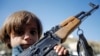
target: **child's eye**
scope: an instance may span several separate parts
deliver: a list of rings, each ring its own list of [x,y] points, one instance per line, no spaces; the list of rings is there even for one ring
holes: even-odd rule
[[[30,34],[35,35],[36,33],[36,31],[35,30],[31,30],[30,33]]]
[[[24,34],[24,31],[22,30],[17,30],[16,33],[19,37],[20,36]]]

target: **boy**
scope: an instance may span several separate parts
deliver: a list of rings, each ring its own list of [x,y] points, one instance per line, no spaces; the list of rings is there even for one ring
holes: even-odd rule
[[[3,26],[0,32],[0,37],[1,39],[7,46],[8,47],[12,49],[12,56],[16,56],[22,52],[23,50],[27,48],[33,44],[37,41],[38,41],[41,36],[42,32],[42,26],[40,20],[36,17],[38,16],[36,16],[30,12],[26,11],[19,11],[17,12],[16,12],[9,16],[6,21],[5,21]],[[54,49],[58,54],[58,55],[62,56],[60,55],[66,55],[67,51],[65,48],[60,45],[58,45],[54,47]]]

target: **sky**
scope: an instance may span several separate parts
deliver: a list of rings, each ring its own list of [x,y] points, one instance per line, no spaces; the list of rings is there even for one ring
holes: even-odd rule
[[[71,16],[74,16],[80,12],[83,11],[87,12],[88,11],[91,9],[92,9],[89,5],[90,1],[91,2],[95,4],[99,4],[100,6],[100,0],[0,0],[0,27],[1,29],[3,22],[4,24],[5,19],[14,12],[21,10],[26,10],[31,12],[37,15],[37,17],[41,20],[43,27],[43,32],[49,31],[48,30],[62,22],[64,20]],[[93,14],[85,19],[87,20],[85,20],[81,23],[80,27],[84,32],[84,34],[87,40],[98,41],[100,41],[100,7],[99,9],[92,13]],[[76,29],[70,34],[76,37],[78,37],[77,34],[77,29]]]

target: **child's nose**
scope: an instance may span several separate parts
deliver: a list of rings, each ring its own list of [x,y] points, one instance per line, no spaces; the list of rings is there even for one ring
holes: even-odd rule
[[[26,32],[24,36],[24,39],[30,41],[31,39],[31,34],[27,32]]]

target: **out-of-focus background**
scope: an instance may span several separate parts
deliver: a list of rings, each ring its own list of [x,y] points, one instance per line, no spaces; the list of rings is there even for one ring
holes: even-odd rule
[[[96,4],[100,5],[100,0],[8,0],[10,1],[6,0],[1,0],[0,3],[1,1],[0,6],[0,28],[1,28],[3,23],[7,17],[13,13],[13,12],[21,10],[27,10],[32,12],[38,16],[36,17],[39,17],[43,25],[43,33],[50,29],[54,26],[57,25],[61,22],[67,18],[71,16],[73,16],[77,14],[82,11],[86,11],[86,12],[92,8],[88,5],[91,2],[95,4]],[[100,19],[99,19],[100,17],[100,7],[98,10],[94,12],[91,16],[87,17],[86,20],[84,20],[80,26],[81,30],[82,28],[84,32],[84,34],[86,37],[86,38],[91,46],[92,46],[95,51],[95,54],[99,54],[100,56],[100,37],[99,39],[100,35],[100,29],[99,31],[100,27],[99,25]],[[76,48],[72,46],[76,46],[76,45],[78,38],[77,33],[77,29],[71,33],[69,37],[64,44],[65,46],[69,46],[70,48],[70,50],[75,51],[76,51]],[[4,55],[9,56],[11,54],[11,50],[10,50],[6,48],[5,48],[3,43],[0,43],[0,55],[2,54],[6,54]]]

